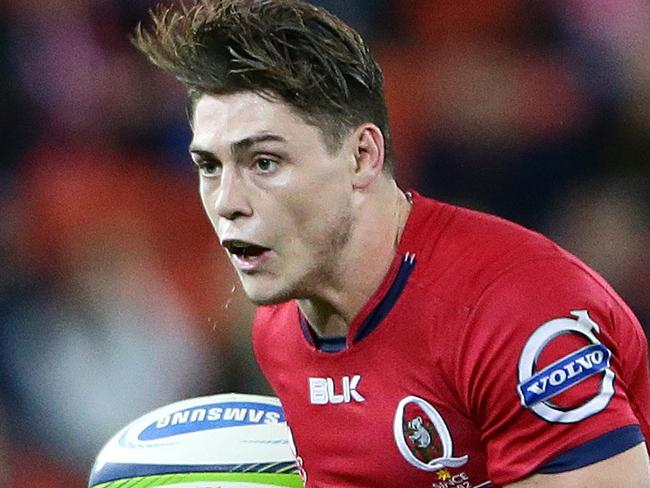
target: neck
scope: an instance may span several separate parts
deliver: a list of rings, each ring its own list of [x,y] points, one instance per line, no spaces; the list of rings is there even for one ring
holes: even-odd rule
[[[398,188],[393,180],[387,179],[381,186],[366,194],[360,195],[355,209],[357,213],[352,237],[346,247],[342,249],[337,263],[338,279],[335,286],[328,286],[308,298],[298,300],[299,308],[315,332],[320,336],[342,336],[346,335],[350,325],[364,305],[381,284],[389,270],[396,253],[398,243],[410,212],[411,206],[405,194]]]

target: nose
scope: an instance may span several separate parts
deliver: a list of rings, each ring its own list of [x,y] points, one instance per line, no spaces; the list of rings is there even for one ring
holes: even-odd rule
[[[219,216],[228,220],[233,220],[243,216],[251,216],[252,210],[247,194],[247,190],[244,182],[236,170],[230,169],[224,169],[220,179],[219,187],[217,188],[214,203],[214,209]]]

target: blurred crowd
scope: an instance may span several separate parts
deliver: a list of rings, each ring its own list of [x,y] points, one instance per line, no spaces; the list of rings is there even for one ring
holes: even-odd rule
[[[249,325],[252,313],[201,209],[187,147],[189,140],[185,94],[179,83],[150,66],[129,43],[129,34],[155,2],[151,0],[27,0],[0,3],[0,486],[11,488],[82,488],[93,457],[112,433],[134,418],[158,406],[186,397],[229,391],[270,393],[254,364],[249,345]],[[539,2],[463,0],[313,0],[347,20],[368,38],[384,70],[400,185],[433,197],[501,215],[549,235],[601,273],[627,301],[646,327],[650,327],[650,34],[650,4],[645,0],[548,0]]]

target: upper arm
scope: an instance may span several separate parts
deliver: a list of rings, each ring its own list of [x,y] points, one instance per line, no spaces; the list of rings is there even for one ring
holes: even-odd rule
[[[650,488],[650,464],[646,447],[644,442],[626,451],[602,461],[576,470],[554,474],[537,474],[525,479],[511,484],[507,484],[504,488],[581,488],[585,487],[596,488],[607,488],[618,486],[629,488]]]
[[[467,324],[466,357],[479,358],[477,362],[463,362],[460,383],[468,388],[463,394],[469,413],[476,421],[488,454],[488,471],[494,483],[506,484],[538,473],[534,480],[573,476],[613,459],[642,442],[649,432],[650,380],[647,373],[647,353],[640,325],[624,313],[626,308],[617,296],[587,273],[564,260],[549,260],[520,267],[505,276],[482,296]]]

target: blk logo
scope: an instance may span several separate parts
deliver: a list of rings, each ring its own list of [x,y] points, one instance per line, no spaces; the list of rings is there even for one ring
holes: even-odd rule
[[[334,379],[328,378],[312,377],[308,378],[311,404],[321,405],[330,404],[338,404],[356,402],[364,402],[365,398],[357,391],[361,378],[360,374],[352,376],[343,376],[340,385],[340,389],[336,386]]]

